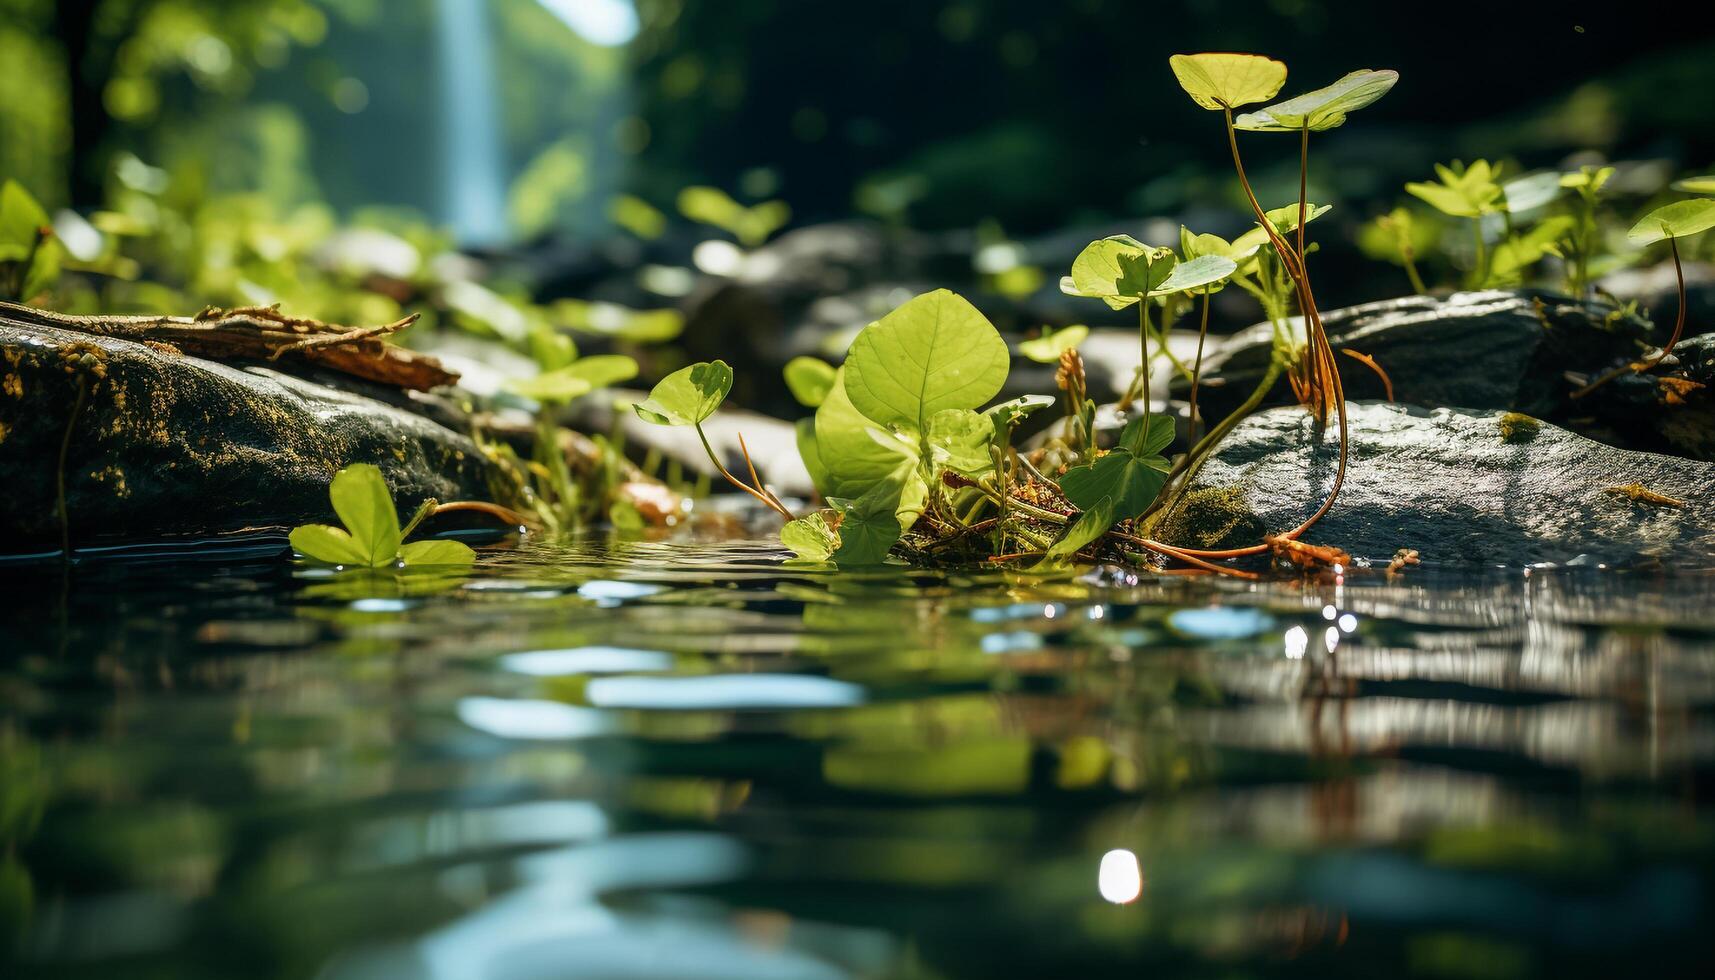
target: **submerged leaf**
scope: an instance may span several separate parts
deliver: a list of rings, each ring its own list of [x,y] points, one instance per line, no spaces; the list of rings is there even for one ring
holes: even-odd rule
[[[800,355],[790,360],[783,369],[784,380],[796,400],[805,407],[816,408],[822,404],[834,383],[836,372],[833,366],[819,359]]]
[[[943,288],[914,298],[863,330],[853,342],[844,367],[844,386],[856,410],[883,426],[909,426],[922,433],[935,413],[950,408],[975,408],[995,396],[1006,380],[1010,358],[1006,344],[989,321],[965,299]]]
[[[1284,84],[1288,70],[1283,63],[1260,55],[1239,53],[1200,53],[1188,55],[1175,55],[1170,58],[1170,67],[1182,87],[1198,105],[1211,110],[1228,109],[1273,98]]]
[[[1398,73],[1391,70],[1362,69],[1349,73],[1330,85],[1237,117],[1234,122],[1234,128],[1253,131],[1323,131],[1343,125],[1349,113],[1370,105],[1387,93],[1398,80]]]
[[[725,398],[733,383],[733,371],[723,360],[700,362],[674,372],[655,386],[648,399],[633,406],[635,413],[645,421],[660,425],[697,425],[713,414]]]
[[[1672,238],[1680,238],[1696,234],[1715,227],[1715,199],[1694,199],[1673,203],[1649,212],[1627,233],[1628,241],[1638,245],[1646,245]]]
[[[1038,337],[1019,342],[1016,348],[1019,353],[1029,359],[1038,363],[1051,364],[1057,363],[1065,351],[1074,349],[1089,336],[1089,327],[1081,325],[1074,325],[1044,333]]]

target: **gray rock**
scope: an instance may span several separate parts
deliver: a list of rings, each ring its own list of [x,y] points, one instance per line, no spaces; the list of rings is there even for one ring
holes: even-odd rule
[[[340,466],[366,461],[380,466],[403,509],[425,499],[493,498],[490,464],[472,440],[403,407],[259,366],[235,367],[127,341],[55,329],[0,324],[0,479],[6,488],[0,507],[1,550],[15,552],[58,546],[57,463],[82,376],[89,390],[66,443],[66,496],[73,544],[213,534],[331,519],[328,484]],[[93,354],[90,367],[68,372],[62,356],[82,350]],[[106,376],[98,379],[91,372],[98,360]],[[399,400],[400,393],[374,393]]]
[[[1547,423],[1515,428],[1511,440],[1503,437],[1502,413],[1362,403],[1351,406],[1351,459],[1341,496],[1305,540],[1340,546],[1357,557],[1384,561],[1402,546],[1419,550],[1426,562],[1520,565],[1578,559],[1621,562],[1649,556],[1670,564],[1705,567],[1715,564],[1715,464],[1610,447]],[[1257,531],[1277,532],[1295,526],[1315,511],[1332,480],[1338,452],[1333,429],[1319,442],[1308,414],[1295,406],[1261,411],[1239,425],[1199,473],[1182,522],[1161,531],[1182,543],[1221,547],[1254,543]],[[1682,508],[1641,503],[1606,489],[1635,483],[1683,503]]]
[[[1670,324],[1655,324],[1607,306],[1529,292],[1485,291],[1440,298],[1412,296],[1326,312],[1323,319],[1333,346],[1369,354],[1389,375],[1397,402],[1424,407],[1455,406],[1519,411],[1555,422],[1611,444],[1711,459],[1708,432],[1715,420],[1715,364],[1703,364],[1700,340],[1687,337],[1676,350],[1684,375],[1704,386],[1670,396],[1655,376],[1626,376],[1579,400],[1569,397],[1583,380],[1647,353],[1650,341],[1664,342]],[[1219,418],[1244,400],[1261,377],[1271,355],[1271,327],[1264,322],[1225,339],[1205,363],[1211,382],[1198,396],[1208,418]],[[1383,399],[1386,390],[1377,374],[1343,355],[1338,358],[1348,399]],[[1277,383],[1267,403],[1278,404],[1292,400],[1289,385]]]

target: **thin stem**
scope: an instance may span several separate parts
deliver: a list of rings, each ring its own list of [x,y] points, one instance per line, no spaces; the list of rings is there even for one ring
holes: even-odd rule
[[[1151,368],[1148,352],[1149,319],[1148,314],[1149,292],[1146,288],[1140,304],[1140,348],[1141,352],[1140,375],[1143,408],[1146,430],[1151,409],[1150,376]]]
[[[1197,348],[1192,375],[1189,399],[1189,411],[1188,436],[1194,443],[1198,420],[1197,403],[1201,366],[1209,318],[1211,291],[1205,288],[1202,296],[1201,313]]]
[[[535,526],[535,523],[516,511],[498,504],[486,501],[460,500],[435,505],[429,513],[436,515],[452,512],[472,512],[486,514],[512,526]],[[414,525],[406,530],[407,535]]]
[[[1305,226],[1307,222],[1307,188],[1308,146],[1310,130],[1308,126],[1308,116],[1301,130],[1301,160],[1297,239],[1297,247],[1301,268],[1306,263],[1305,244]]]
[[[1484,288],[1488,282],[1488,262],[1487,251],[1482,229],[1482,218],[1473,218],[1473,224],[1475,248],[1475,265],[1474,274],[1476,288]]]
[[[744,491],[789,521],[795,519],[791,513],[763,493],[734,477],[721,462],[708,441],[699,423],[694,423],[694,428],[709,458],[723,477],[734,486]]]
[[[1426,295],[1428,291],[1415,265],[1413,251],[1409,244],[1405,244],[1401,251],[1403,263],[1408,279],[1417,295]]]
[[[1670,250],[1676,274],[1677,292],[1679,307],[1674,330],[1667,345],[1651,361],[1627,364],[1607,372],[1570,395],[1570,399],[1581,399],[1613,380],[1629,373],[1640,373],[1654,368],[1666,358],[1681,337],[1686,319],[1686,297],[1682,266],[1675,238],[1669,238]]]
[[[772,491],[760,478],[749,453],[742,434],[738,433],[738,439],[742,454],[751,477],[753,485],[770,499],[779,511],[786,511],[784,505]]]

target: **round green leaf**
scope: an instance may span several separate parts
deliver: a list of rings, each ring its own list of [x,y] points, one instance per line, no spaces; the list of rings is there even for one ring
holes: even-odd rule
[[[815,408],[822,404],[834,382],[836,372],[833,366],[819,359],[800,355],[790,360],[783,369],[784,379],[794,398],[806,407]]]
[[[1122,309],[1137,302],[1170,274],[1178,259],[1170,249],[1149,247],[1126,235],[1116,235],[1093,242],[1086,246],[1074,260],[1070,275],[1061,280],[1061,291],[1067,294],[1102,299],[1113,309]]]
[[[1690,236],[1715,227],[1715,199],[1694,199],[1670,204],[1647,213],[1627,234],[1628,241],[1638,245],[1646,245],[1668,239]]]
[[[1017,351],[1030,360],[1047,364],[1057,363],[1064,352],[1075,348],[1088,337],[1089,327],[1081,325],[1072,325],[1061,329],[1045,333],[1038,337],[1023,341],[1017,344]]]
[[[849,397],[847,380],[849,367],[841,367],[836,373],[835,381],[814,419],[812,444],[819,462],[812,466],[806,453],[806,465],[814,477],[821,470],[817,485],[825,497],[860,497],[879,482],[890,478],[901,466],[913,464],[915,454],[911,444],[897,439],[880,440],[871,435],[877,424],[858,411]]]
[[[1396,71],[1362,69],[1349,73],[1331,85],[1237,117],[1234,122],[1235,128],[1253,131],[1324,131],[1342,125],[1349,113],[1372,104],[1388,92],[1399,79]]]
[[[696,425],[711,416],[724,400],[733,383],[733,371],[723,360],[700,362],[674,372],[655,386],[648,399],[633,406],[635,413],[645,421],[660,425]]]
[[[975,408],[992,398],[1006,381],[1010,359],[1007,346],[990,322],[967,300],[943,288],[914,298],[862,331],[852,345],[844,370],[845,389],[857,410],[878,424],[912,426],[921,433],[934,413],[951,408]]]
[[[1170,67],[1182,87],[1198,105],[1211,110],[1228,109],[1273,98],[1287,79],[1287,68],[1283,63],[1260,55],[1236,53],[1202,53],[1189,55],[1175,55],[1170,58]]]

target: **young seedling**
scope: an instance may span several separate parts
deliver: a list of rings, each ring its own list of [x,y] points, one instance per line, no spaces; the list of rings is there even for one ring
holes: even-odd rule
[[[1485,160],[1477,160],[1467,167],[1457,160],[1450,165],[1435,165],[1439,183],[1414,182],[1405,184],[1405,190],[1448,216],[1471,219],[1473,229],[1474,255],[1472,285],[1481,286],[1487,282],[1490,274],[1488,253],[1483,230],[1483,219],[1489,215],[1504,212],[1507,206],[1506,196],[1498,180],[1498,169]]]
[[[733,382],[733,371],[723,360],[697,363],[670,374],[655,386],[646,400],[633,405],[634,413],[644,421],[657,425],[693,427],[708,457],[722,477],[789,521],[795,517],[760,480],[740,435],[739,442],[754,485],[744,483],[728,471],[710,445],[701,424],[716,411],[729,393]]]
[[[1666,345],[1650,360],[1624,366],[1601,376],[1572,394],[1572,398],[1582,398],[1614,379],[1626,374],[1651,370],[1667,358],[1682,335],[1686,318],[1686,298],[1683,270],[1679,250],[1679,240],[1715,228],[1715,199],[1694,199],[1670,204],[1647,213],[1628,233],[1628,240],[1637,246],[1646,246],[1666,240],[1668,244],[1676,275],[1678,310],[1674,329]]]
[[[300,525],[289,534],[291,546],[306,557],[325,564],[369,569],[393,566],[416,567],[468,564],[476,557],[469,547],[457,541],[433,540],[401,544],[421,522],[438,508],[434,499],[424,500],[402,530],[392,498],[380,469],[371,464],[350,464],[336,473],[329,488],[330,501],[344,528],[318,524]]]
[[[1567,270],[1567,289],[1572,296],[1582,298],[1588,293],[1591,283],[1589,269],[1589,262],[1598,245],[1598,230],[1596,215],[1602,191],[1615,172],[1613,167],[1596,168],[1587,166],[1574,173],[1563,174],[1560,179],[1561,186],[1573,190],[1577,195],[1579,203],[1574,213],[1572,230],[1567,237],[1567,249],[1573,256]],[[1711,190],[1715,192],[1715,180],[1711,180]]]

